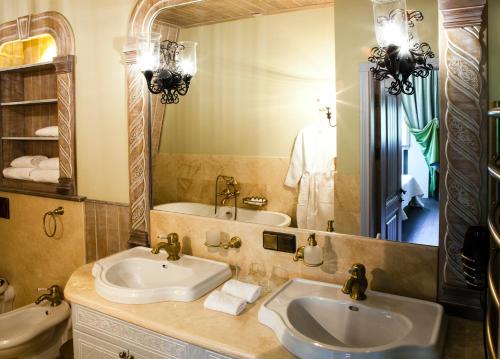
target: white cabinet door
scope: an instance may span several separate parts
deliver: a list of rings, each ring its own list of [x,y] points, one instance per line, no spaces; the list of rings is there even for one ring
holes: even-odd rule
[[[124,321],[79,305],[73,305],[72,310],[75,359],[105,359],[118,358],[121,352],[129,353],[135,359],[231,359],[230,357],[210,351],[201,347],[159,334]]]
[[[74,330],[73,334],[74,346],[74,353],[75,359],[120,359],[120,353],[128,353],[128,359],[146,359],[146,357],[138,355],[137,353],[131,352],[127,352],[128,348],[115,345],[101,340],[97,338],[78,331]],[[126,355],[124,358],[127,359]]]

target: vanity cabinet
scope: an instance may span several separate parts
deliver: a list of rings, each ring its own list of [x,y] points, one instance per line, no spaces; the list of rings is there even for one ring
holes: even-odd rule
[[[75,359],[109,359],[114,358],[137,359],[230,359],[230,357],[213,352],[189,343],[165,336],[79,305],[73,305],[73,311],[72,315]]]

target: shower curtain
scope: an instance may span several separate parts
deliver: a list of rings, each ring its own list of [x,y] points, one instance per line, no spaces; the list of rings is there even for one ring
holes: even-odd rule
[[[418,78],[413,76],[410,80],[413,84],[415,89],[414,95],[403,95],[402,100],[404,116],[403,116],[410,133],[413,135],[423,154],[429,169],[430,175],[429,193],[434,197],[437,185],[436,180],[437,171],[439,170],[439,156],[440,152],[439,141],[439,82],[437,70],[433,70],[427,78]]]

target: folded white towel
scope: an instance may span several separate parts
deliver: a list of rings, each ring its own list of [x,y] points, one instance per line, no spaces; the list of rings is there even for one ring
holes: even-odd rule
[[[51,126],[47,127],[41,128],[35,131],[35,135],[37,136],[46,137],[58,137],[58,126]]]
[[[38,168],[43,169],[55,170],[59,170],[59,158],[57,157],[55,158],[51,158],[44,160],[39,163]]]
[[[23,180],[32,180],[30,176],[31,172],[35,169],[33,168],[23,168],[9,167],[4,169],[3,170],[3,175],[5,178]]]
[[[25,156],[19,157],[13,160],[10,165],[11,167],[22,168],[34,168],[38,166],[41,161],[48,159],[48,157],[39,155],[37,156]]]
[[[222,288],[222,292],[243,299],[249,303],[255,302],[261,295],[262,287],[257,285],[243,282],[237,280],[231,279],[224,284]]]
[[[246,305],[245,300],[241,299],[219,291],[212,291],[206,299],[204,303],[204,308],[219,311],[229,314],[234,315],[238,315],[245,309]]]
[[[59,171],[57,170],[40,169],[36,168],[38,169],[33,169],[30,175],[30,177],[33,181],[38,182],[58,183],[59,181]]]

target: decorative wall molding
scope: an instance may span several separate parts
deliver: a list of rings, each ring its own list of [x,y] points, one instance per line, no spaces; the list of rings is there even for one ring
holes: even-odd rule
[[[75,163],[75,142],[74,138],[75,128],[75,102],[74,59],[73,55],[54,57],[54,61],[56,68],[58,104],[59,147],[60,177],[58,191],[64,193],[75,193],[76,184]]]
[[[458,307],[471,307],[479,310],[479,297],[476,292],[469,291],[466,286],[462,270],[461,251],[466,231],[472,225],[486,225],[487,207],[487,124],[486,120],[487,106],[487,97],[486,74],[487,67],[485,6],[486,0],[469,1],[467,5],[460,7],[460,2],[452,2],[448,0],[440,0],[440,8],[442,16],[441,67],[441,119],[441,156],[442,160],[440,172],[445,184],[441,188],[441,214],[439,279],[440,283],[438,297],[440,301]]]
[[[56,68],[57,82],[58,114],[59,135],[60,173],[59,184],[56,189],[58,194],[69,195],[77,195],[76,178],[75,133],[75,104],[74,45],[74,33],[67,19],[61,13],[50,11],[37,14],[28,15],[0,25],[0,46],[7,42],[26,39],[35,36],[49,34],[54,38],[57,48],[57,57],[54,57],[53,61]]]
[[[135,56],[134,39],[137,34],[150,31],[153,27],[154,20],[161,11],[170,7],[192,1],[180,0],[140,0],[134,9],[129,22],[128,35],[128,44],[124,51],[127,68],[128,96],[128,121],[129,143],[129,187],[130,209],[130,245],[149,245],[149,212],[151,204],[150,194],[151,190],[150,162],[151,156],[150,148],[156,148],[159,142],[155,141],[154,147],[150,146],[148,133],[155,131],[156,134],[160,134],[163,117],[163,111],[157,111],[159,106],[154,106],[142,75],[135,63]],[[148,122],[148,118],[152,118],[151,130]]]
[[[29,38],[30,29],[31,23],[30,25],[31,19],[31,15],[26,15],[28,16],[24,16],[17,19],[18,37],[20,40],[24,40],[28,38]]]

